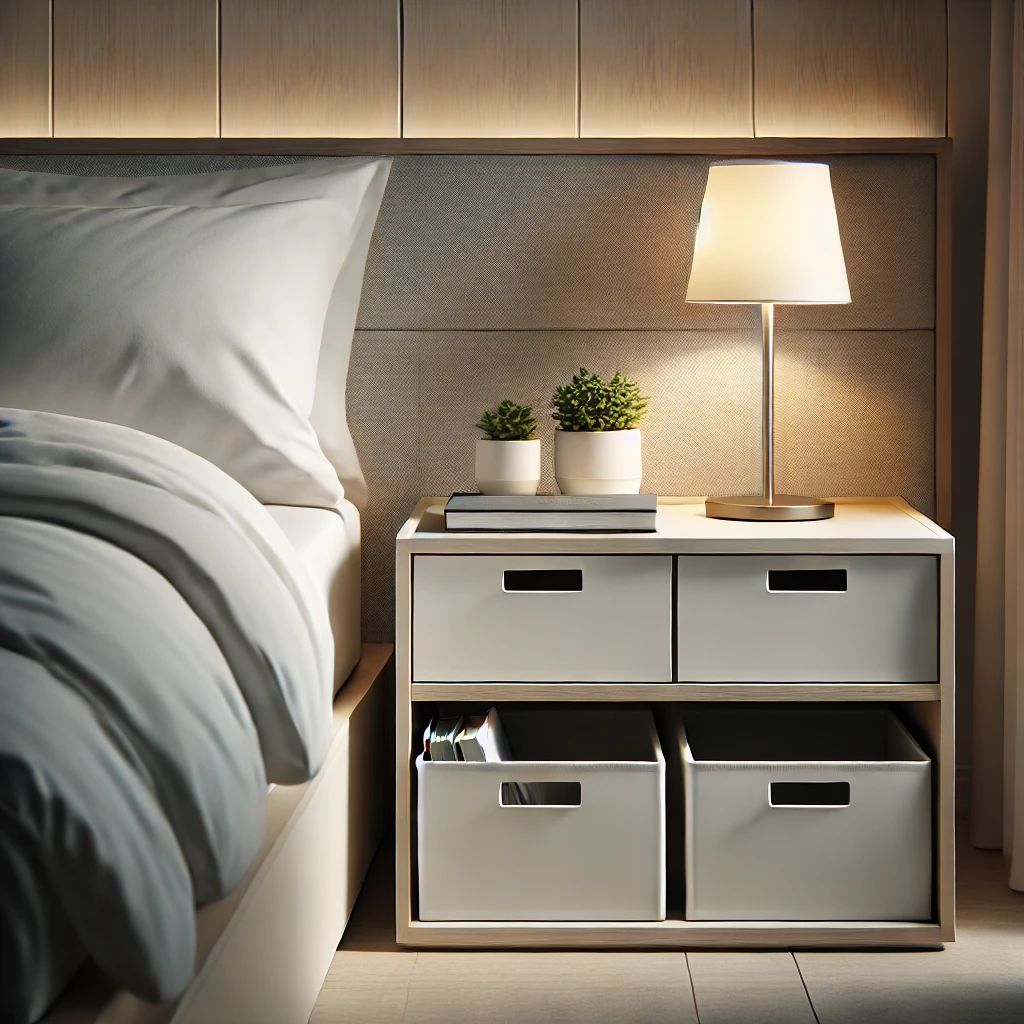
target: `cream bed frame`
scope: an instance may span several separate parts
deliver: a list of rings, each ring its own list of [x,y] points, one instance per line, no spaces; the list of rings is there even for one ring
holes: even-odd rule
[[[390,745],[394,685],[392,644],[363,644],[361,659],[333,701],[334,736],[324,766],[313,780],[299,786],[276,786],[267,797],[267,826],[263,844],[243,882],[227,897],[197,911],[198,946],[195,979],[177,1004],[155,1006],[110,986],[96,969],[87,967],[43,1020],[47,1024],[306,1024],[310,1015],[372,858],[389,823],[393,786],[393,749]]]

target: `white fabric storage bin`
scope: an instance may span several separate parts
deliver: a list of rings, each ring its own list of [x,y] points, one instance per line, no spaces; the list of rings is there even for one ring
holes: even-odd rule
[[[488,681],[533,682],[670,682],[672,678],[672,555],[530,555],[415,555],[413,561],[412,669],[414,681],[451,682]]]
[[[537,711],[500,709],[502,722],[518,761],[498,763],[437,762],[416,758],[419,915],[421,921],[665,920],[665,764],[651,712],[646,708],[559,708]],[[503,805],[503,783],[530,784],[552,802],[530,806]]]
[[[938,682],[938,559],[932,555],[741,555],[680,555],[677,561],[678,629],[677,679],[688,682]]]
[[[695,920],[869,920],[926,921],[932,918],[931,762],[893,713],[884,706],[809,707],[804,706],[686,710],[677,732],[682,754],[685,819],[686,917]]]

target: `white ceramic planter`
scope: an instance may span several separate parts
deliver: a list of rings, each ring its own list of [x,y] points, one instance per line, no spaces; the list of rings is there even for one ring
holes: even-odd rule
[[[483,438],[477,440],[476,449],[475,476],[477,489],[483,494],[528,495],[536,494],[540,481],[541,469],[541,443],[539,439],[525,440],[494,440]]]
[[[641,447],[641,434],[638,427],[630,430],[584,432],[555,430],[554,461],[556,481],[562,494],[594,494],[639,493],[642,476]]]

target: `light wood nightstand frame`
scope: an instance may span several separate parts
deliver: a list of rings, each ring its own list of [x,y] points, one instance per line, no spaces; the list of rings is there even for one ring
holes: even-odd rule
[[[836,519],[806,523],[739,523],[705,518],[701,498],[659,498],[659,532],[646,534],[565,534],[444,533],[443,518],[430,506],[443,506],[445,498],[424,498],[396,537],[396,932],[399,944],[417,947],[544,948],[654,947],[685,948],[802,948],[935,947],[954,939],[954,538],[899,498],[837,498]],[[766,701],[882,701],[896,706],[934,762],[934,922],[702,922],[683,920],[681,908],[671,906],[664,922],[420,922],[414,918],[415,834],[412,773],[414,713],[418,703],[450,701],[607,701],[611,702]],[[938,682],[932,683],[739,683],[413,683],[412,678],[412,561],[416,554],[526,554],[932,554],[939,558]],[[863,529],[868,505],[890,527]],[[854,523],[842,510],[859,505]]]

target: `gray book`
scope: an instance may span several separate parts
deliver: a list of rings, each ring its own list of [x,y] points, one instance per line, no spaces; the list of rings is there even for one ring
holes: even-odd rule
[[[446,530],[454,531],[546,532],[652,532],[656,530],[657,496],[652,494],[503,496],[459,493],[452,495],[445,507]]]
[[[501,723],[497,708],[492,707],[486,715],[470,716],[465,719],[462,729],[454,741],[456,750],[463,761],[489,762],[513,761],[512,750]]]

